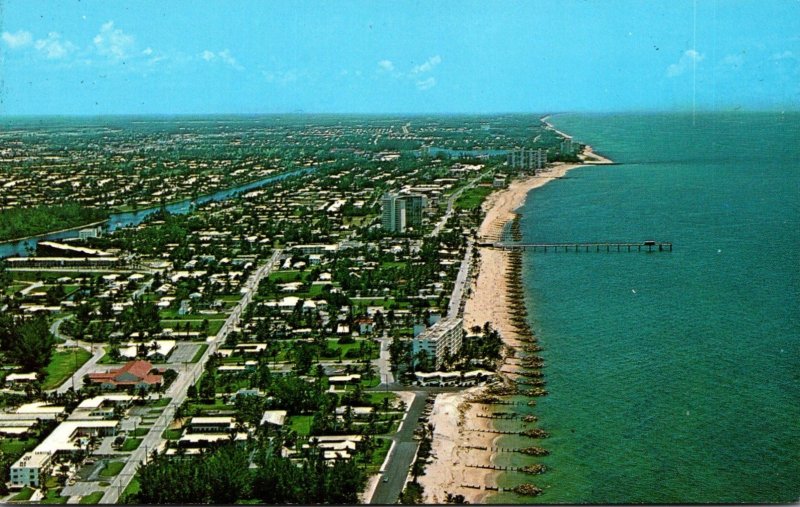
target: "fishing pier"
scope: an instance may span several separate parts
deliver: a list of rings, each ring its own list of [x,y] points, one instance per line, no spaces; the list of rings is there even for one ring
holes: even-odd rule
[[[672,252],[674,245],[670,242],[660,242],[649,240],[642,242],[599,242],[551,243],[527,243],[508,241],[478,243],[478,246],[495,248],[512,251],[520,251],[524,250],[543,253],[592,252],[600,253],[623,252]]]

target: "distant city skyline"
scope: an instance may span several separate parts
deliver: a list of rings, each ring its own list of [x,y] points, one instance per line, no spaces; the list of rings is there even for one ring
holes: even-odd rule
[[[275,2],[243,1],[231,2],[143,1],[131,2],[6,0],[0,13],[0,115],[213,114],[304,113],[469,113],[736,110],[796,110],[800,101],[800,2],[727,0],[659,2],[630,1],[523,1]]]

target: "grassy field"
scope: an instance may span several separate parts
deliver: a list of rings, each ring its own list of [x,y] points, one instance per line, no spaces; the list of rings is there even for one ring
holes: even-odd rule
[[[70,497],[60,496],[60,489],[49,489],[46,495],[43,500],[41,500],[40,504],[46,504],[50,505],[55,504],[66,504]]]
[[[308,272],[302,272],[295,270],[287,270],[283,271],[278,271],[270,274],[269,279],[277,283],[287,283],[299,281],[304,281],[308,276]]]
[[[199,331],[202,326],[203,319],[196,316],[192,319],[167,319],[161,321],[162,327],[176,330],[176,325],[180,324],[180,331],[174,331],[175,339],[182,339],[181,333],[188,322],[190,326],[190,331]],[[215,335],[225,322],[225,318],[218,318],[208,319],[208,335]]]
[[[60,385],[66,380],[92,356],[89,352],[79,348],[74,349],[74,351],[56,352],[52,355],[50,363],[46,368],[46,376],[42,386],[43,390],[52,389]]]
[[[197,402],[193,402],[189,404],[189,413],[194,413],[195,409],[200,412],[206,411],[223,410],[232,410],[232,407],[228,405],[225,405],[221,399],[215,399],[215,403],[207,404]]]
[[[122,451],[128,452],[136,450],[142,442],[142,438],[127,438],[121,448]]]
[[[348,351],[353,350],[358,351],[361,345],[362,341],[356,341],[353,343],[343,344],[339,344],[337,339],[328,339],[327,341],[328,347],[334,350],[341,350],[342,358],[344,358]],[[369,341],[365,347],[369,347],[371,353],[370,356],[373,359],[377,359],[380,354],[379,347]]]
[[[148,434],[150,429],[149,427],[145,427],[139,426],[134,430],[129,432],[129,435],[133,437],[143,437]]]
[[[150,403],[150,406],[155,407],[166,407],[171,402],[172,398],[168,397],[163,397],[160,399]]]
[[[199,361],[202,356],[208,348],[208,344],[201,344],[191,361],[193,363],[195,363]]]
[[[119,474],[124,467],[124,463],[119,461],[112,461],[107,463],[105,467],[99,474],[102,477],[106,478],[115,476]]]
[[[104,494],[102,491],[94,491],[88,495],[81,498],[79,502],[81,504],[97,504],[102,498]]]
[[[473,210],[479,207],[483,201],[493,190],[493,188],[489,187],[478,186],[465,190],[459,197],[454,204],[455,209]]]
[[[37,445],[37,440],[34,438],[30,438],[22,440],[6,438],[0,439],[0,452],[6,456],[19,456],[32,449]]]
[[[121,495],[120,500],[129,503],[131,498],[129,498],[139,493],[140,488],[140,483],[138,478],[139,477],[135,475],[130,482]]]
[[[388,453],[391,446],[391,440],[387,439],[378,439],[379,445],[374,451],[366,468],[367,474],[371,474],[378,473]]]
[[[30,499],[33,494],[34,490],[29,487],[24,487],[24,488],[17,493],[17,494],[10,498],[10,501],[26,501]]]
[[[178,429],[165,429],[162,434],[162,438],[164,438],[168,440],[179,440],[182,434],[182,431]]]
[[[370,403],[376,405],[380,407],[384,399],[389,399],[390,407],[396,398],[396,394],[389,392],[372,392],[368,394],[368,398]]]
[[[290,419],[289,425],[291,429],[301,436],[305,436],[310,435],[311,423],[313,416],[291,416]]]

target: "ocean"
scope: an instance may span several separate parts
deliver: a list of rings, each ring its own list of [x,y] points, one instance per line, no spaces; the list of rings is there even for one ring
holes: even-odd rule
[[[550,437],[537,442],[522,436],[501,436],[497,445],[514,448],[537,444],[550,450],[549,457],[533,458],[514,453],[500,453],[495,462],[502,465],[546,464],[548,471],[538,477],[506,471],[498,482],[504,488],[531,481],[546,491],[534,499],[503,492],[490,497],[489,502],[596,503],[726,503],[798,502],[800,492],[800,113],[701,113],[686,114],[556,115],[550,122],[621,165],[581,167],[531,193],[520,212],[525,242],[672,241],[673,253],[525,253],[522,274],[531,323],[542,347],[549,396],[538,398],[538,406],[519,410],[535,414]],[[515,421],[497,421],[502,430],[520,426]]]

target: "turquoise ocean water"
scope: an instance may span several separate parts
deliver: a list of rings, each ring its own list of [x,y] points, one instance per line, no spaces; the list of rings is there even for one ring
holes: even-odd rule
[[[501,464],[545,463],[550,471],[538,477],[505,472],[499,485],[510,486],[530,481],[546,489],[536,502],[595,503],[798,502],[800,495],[800,114],[723,113],[690,115],[562,115],[551,118],[554,125],[622,165],[580,168],[530,194],[521,212],[523,239],[536,242],[661,240],[675,243],[673,253],[527,253],[524,257],[523,279],[532,326],[544,348],[548,396],[527,412],[536,414],[551,437],[538,443],[519,436],[501,437],[499,445],[520,447],[536,443],[549,449],[552,455],[538,459],[502,452],[496,460]],[[511,503],[526,500],[511,494],[498,494],[489,501]]]

